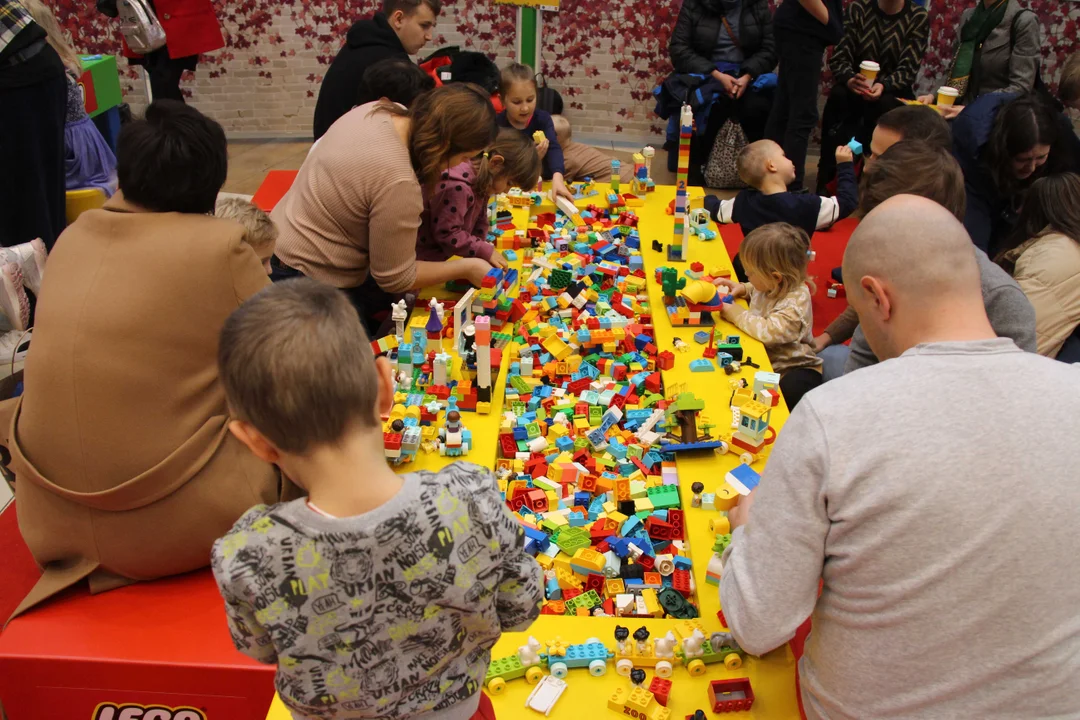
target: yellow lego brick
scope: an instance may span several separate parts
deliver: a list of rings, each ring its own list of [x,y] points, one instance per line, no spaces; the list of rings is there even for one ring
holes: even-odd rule
[[[615,500],[619,502],[631,499],[631,488],[630,481],[625,478],[619,478],[614,481]]]
[[[655,695],[644,688],[635,687],[630,690],[630,692],[625,702],[625,706],[634,710],[642,714],[646,713],[651,703],[655,702]]]
[[[580,567],[585,567],[597,573],[602,573],[605,563],[605,559],[603,555],[589,548],[580,548],[574,553],[573,560],[573,564]]]
[[[552,523],[557,527],[569,526],[569,522],[565,516],[560,513],[554,512],[549,512],[544,514],[544,518]]]
[[[553,559],[549,556],[541,553],[536,556],[536,561],[545,571],[553,568]]]
[[[519,474],[524,472],[525,461],[520,459],[514,459],[514,472]]]
[[[508,480],[504,477],[502,478],[497,478],[497,483],[500,491],[505,497],[508,485]]]
[[[625,584],[623,580],[619,579],[609,579],[605,581],[605,593],[606,597],[612,598],[617,595],[625,592]]]
[[[691,637],[695,629],[699,630],[707,636],[704,626],[699,619],[689,619],[687,620],[681,620],[676,623],[675,630],[676,635],[681,639],[685,639]]]
[[[727,511],[733,508],[739,501],[739,494],[735,489],[725,482],[722,486],[716,489],[715,494],[715,506],[717,510]]]
[[[566,435],[570,432],[563,424],[554,424],[549,429],[548,435],[554,439],[557,439]]]
[[[565,553],[560,551],[554,558],[553,567],[557,572],[562,571],[567,573],[571,573],[573,572],[570,565],[571,560],[570,556]]]
[[[642,481],[646,479],[646,476],[638,469],[626,477],[632,482],[632,483],[636,481]]]
[[[613,513],[617,512],[617,503],[614,501],[608,501],[603,504],[603,508],[608,517],[611,517]]]
[[[663,706],[658,706],[653,712],[652,720],[670,720],[671,716],[671,709]]]
[[[608,513],[608,519],[618,523],[620,526],[629,518],[624,514],[615,510],[614,512]]]
[[[526,481],[522,480],[513,480],[508,483],[507,492],[508,496],[512,498],[518,489],[526,489],[528,485]]]
[[[655,509],[653,503],[646,497],[644,498],[639,498],[635,499],[635,512],[651,512]]]
[[[551,490],[547,490],[545,494],[548,500],[548,507],[557,507],[559,499],[557,492]],[[566,518],[560,514],[560,517],[566,520]]]
[[[627,694],[625,688],[617,687],[608,698],[607,705],[610,710],[617,712],[621,714],[624,712],[624,706],[626,702],[626,696]]]
[[[658,617],[662,610],[657,598],[656,591],[650,588],[645,588],[641,590],[641,596],[645,603],[647,612],[651,616]]]
[[[642,480],[629,481],[630,492],[629,499],[634,499],[646,497],[646,483]]]
[[[583,587],[583,582],[579,577],[579,575],[573,572],[564,572],[556,569],[556,579],[558,584],[561,589],[574,589]]]
[[[590,427],[589,422],[587,418],[575,418],[573,423],[575,430],[581,432],[585,432],[589,431]]]

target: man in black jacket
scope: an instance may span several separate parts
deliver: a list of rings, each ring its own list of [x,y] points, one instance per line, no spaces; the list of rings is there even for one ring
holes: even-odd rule
[[[374,14],[372,18],[359,20],[347,31],[346,42],[324,75],[315,110],[313,132],[316,140],[326,133],[332,124],[356,105],[364,71],[378,61],[390,58],[408,59],[430,41],[441,6],[440,0],[383,0],[382,11]]]
[[[772,92],[753,92],[750,87],[759,76],[773,71],[777,59],[771,14],[767,0],[684,0],[670,41],[669,52],[676,73],[704,75],[720,83],[721,90],[709,111],[707,126],[696,134],[691,144],[690,184],[702,184],[702,167],[707,161],[716,135],[729,118],[740,122],[750,143],[762,139],[772,103]],[[677,155],[669,152],[669,168]]]

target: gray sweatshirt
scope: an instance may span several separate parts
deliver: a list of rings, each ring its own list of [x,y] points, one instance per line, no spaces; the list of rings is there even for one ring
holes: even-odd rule
[[[999,266],[991,261],[987,254],[980,249],[974,248],[980,272],[982,293],[988,318],[996,334],[1000,337],[1012,339],[1020,349],[1033,353],[1037,352],[1035,310],[1015,280]],[[877,363],[878,359],[869,346],[862,329],[857,327],[852,337],[849,354],[844,369],[846,373]]]
[[[389,502],[368,513],[338,520],[315,512],[304,499],[248,511],[212,549],[212,568],[225,602],[229,624],[236,648],[261,662],[278,664],[275,687],[295,718],[467,720],[476,711],[492,648],[502,631],[525,630],[538,615],[542,597],[543,570],[524,550],[523,530],[507,509],[490,469],[458,462],[436,473],[420,472],[404,476],[404,486]]]
[[[807,717],[887,720],[895,718],[1080,718],[1080,421],[1080,369],[1020,350],[1008,338],[983,341],[919,345],[894,359],[832,381],[804,396],[776,440],[746,524],[736,530],[724,557],[720,593],[724,614],[738,642],[750,653],[760,654],[783,644],[812,612],[812,630],[799,670]]]

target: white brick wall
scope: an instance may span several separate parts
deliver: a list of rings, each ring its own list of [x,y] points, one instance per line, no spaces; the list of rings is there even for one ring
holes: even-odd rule
[[[297,34],[299,5],[290,11],[291,2],[281,2],[270,24],[259,28],[252,49],[229,48],[213,55],[182,85],[191,95],[189,101],[222,124],[231,137],[309,137],[319,82],[326,67],[318,62],[319,56],[334,57],[345,31],[320,24],[317,29],[327,42],[313,44]],[[550,85],[563,93],[567,114],[582,139],[612,136],[618,124],[625,137],[613,136],[621,143],[640,145],[648,141],[649,121],[646,116],[651,104],[637,103],[630,97],[630,85],[622,82],[623,74],[610,68],[617,55],[601,41],[581,65],[571,69],[572,77],[551,81]],[[445,5],[437,29],[439,36],[423,53],[445,45],[457,45],[490,53],[500,67],[513,60],[513,8],[472,7],[472,0],[459,0]],[[145,91],[140,76],[133,73],[124,81],[125,99],[137,113],[145,107]],[[545,63],[559,62],[560,50],[547,42],[559,35],[559,17],[544,13],[546,23],[544,56]],[[236,35],[244,33],[226,11],[219,14],[227,31]],[[466,24],[471,39],[490,32],[495,39],[474,43],[456,28]],[[581,87],[581,93],[574,98],[565,93],[566,87]],[[652,82],[634,80],[634,87],[651,90]],[[352,12],[337,24],[347,29]],[[625,106],[625,117],[615,114]],[[581,104],[580,108],[571,107],[572,102]],[[259,76],[269,71],[270,78]],[[235,3],[224,2],[227,9]],[[307,24],[302,16],[299,25]]]

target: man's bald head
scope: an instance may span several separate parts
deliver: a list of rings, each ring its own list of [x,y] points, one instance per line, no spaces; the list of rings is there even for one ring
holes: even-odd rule
[[[863,330],[876,354],[883,359],[895,356],[915,343],[907,343],[911,331],[934,326],[943,314],[972,313],[985,319],[981,290],[980,274],[971,240],[963,226],[948,210],[928,199],[910,195],[898,195],[884,202],[866,216],[852,235],[844,255],[843,270],[849,300],[859,314]]]

